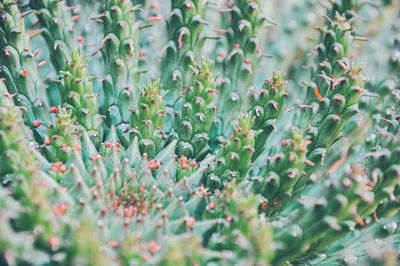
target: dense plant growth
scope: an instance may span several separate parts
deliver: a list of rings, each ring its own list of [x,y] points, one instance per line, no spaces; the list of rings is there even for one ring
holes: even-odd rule
[[[181,0],[160,1],[152,0],[0,0],[0,265],[320,265],[397,265],[400,252],[399,210],[400,198],[400,1],[388,0],[300,0],[231,0],[227,1]]]

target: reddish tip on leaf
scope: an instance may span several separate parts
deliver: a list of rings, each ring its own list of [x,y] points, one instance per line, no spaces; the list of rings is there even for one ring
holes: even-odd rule
[[[373,187],[367,186],[366,186],[363,188],[367,191],[373,191]]]
[[[119,247],[120,245],[120,243],[118,241],[114,240],[109,240],[108,243],[109,246],[114,247]]]
[[[34,121],[33,122],[33,126],[37,128],[38,127],[41,125],[40,121],[36,120]]]
[[[320,94],[317,86],[315,86],[314,89],[314,91],[316,95],[321,102],[324,102],[324,100],[321,96]]]
[[[37,64],[39,68],[40,67],[44,65],[47,64],[47,61],[43,60],[45,61],[42,61]]]
[[[23,77],[27,77],[25,76],[29,73],[25,70],[23,70],[21,74],[22,76]]]
[[[78,43],[82,43],[84,40],[85,39],[81,36],[80,35],[77,39]]]
[[[356,214],[354,214],[354,217],[358,224],[360,224],[360,226],[364,227],[365,225],[365,223],[361,217]]]
[[[97,184],[100,188],[103,184],[103,182],[101,178],[99,176],[97,179]]]
[[[162,17],[156,17],[153,16],[146,18],[150,21],[162,21],[166,19]]]
[[[80,15],[76,15],[70,18],[72,19],[70,20],[75,21],[80,19]]]
[[[35,34],[39,32],[41,30],[30,30],[26,31],[26,34]]]
[[[344,135],[342,135],[342,139],[346,142],[352,142],[350,140],[344,137]]]
[[[246,59],[245,62],[247,64],[251,64],[251,60],[250,59]]]
[[[224,34],[228,32],[227,30],[221,29],[214,29],[214,32]]]
[[[393,122],[388,119],[381,116],[380,117],[381,120],[386,122],[389,123],[393,124]]]
[[[377,216],[376,212],[374,212],[374,218],[377,224],[380,224],[380,222]]]
[[[56,106],[52,106],[50,109],[50,110],[52,113],[56,113],[58,110]]]
[[[275,200],[272,204],[275,206],[278,205],[281,201],[282,200],[278,200],[276,202]]]
[[[235,44],[234,47],[235,48],[240,48],[240,45],[239,44]]]
[[[329,172],[329,173],[333,173],[334,172],[344,163],[345,163],[348,158],[348,156],[346,155],[344,156],[338,160],[330,167]]]
[[[47,145],[51,145],[51,140],[49,139],[47,139],[43,142]]]

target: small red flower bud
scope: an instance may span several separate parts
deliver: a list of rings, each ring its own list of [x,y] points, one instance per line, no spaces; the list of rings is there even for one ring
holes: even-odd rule
[[[154,253],[162,249],[162,246],[157,242],[153,240],[154,241],[150,241],[149,246],[149,251],[152,253]]]
[[[58,110],[56,106],[52,106],[50,109],[50,110],[52,113],[56,113]]]
[[[62,165],[59,170],[63,173],[67,170],[67,167],[64,165]]]
[[[111,148],[112,146],[111,142],[110,141],[106,141],[105,144],[106,149],[107,148]]]
[[[216,206],[214,202],[210,202],[209,205],[208,205],[211,210],[214,210]]]
[[[60,243],[60,239],[58,237],[52,236],[50,238],[49,236],[48,242],[50,246],[56,248],[58,247]]]
[[[188,217],[190,218],[186,219],[186,225],[191,228],[192,228],[196,220],[195,217],[191,216],[193,217]]]
[[[33,122],[33,126],[37,128],[38,127],[41,125],[40,121],[36,120],[34,121]]]

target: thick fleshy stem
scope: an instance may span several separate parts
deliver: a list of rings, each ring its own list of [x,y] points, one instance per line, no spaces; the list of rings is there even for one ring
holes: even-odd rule
[[[105,13],[99,15],[96,19],[100,20],[103,24],[104,38],[101,42],[100,47],[95,53],[101,50],[104,60],[106,72],[106,76],[103,81],[104,100],[100,107],[101,114],[105,114],[108,127],[115,126],[119,137],[124,139],[123,144],[129,139],[129,124],[132,119],[132,112],[128,110],[137,108],[140,91],[138,87],[138,83],[141,73],[138,67],[138,63],[140,55],[139,46],[139,34],[141,26],[135,19],[135,13],[140,10],[138,6],[133,6],[132,1],[122,0],[107,0],[105,4]]]
[[[103,136],[102,118],[98,112],[98,95],[94,93],[92,82],[88,74],[86,57],[82,57],[82,50],[73,49],[71,52],[71,57],[68,58],[63,71],[60,71],[60,76],[61,80],[59,85],[62,97],[63,105],[65,107],[72,110],[72,116],[75,117],[79,125],[85,129],[93,140],[94,144],[98,146],[102,140]]]
[[[1,32],[0,45],[0,78],[3,78],[9,93],[13,94],[15,103],[23,108],[27,124],[32,128],[35,138],[38,142],[42,143],[47,134],[47,130],[51,122],[49,114],[49,109],[45,86],[39,77],[37,65],[34,58],[37,53],[31,52],[30,39],[39,34],[35,32],[26,32],[24,24],[24,14],[20,13],[17,3],[12,0],[5,0],[0,2],[0,9],[2,12],[0,15],[0,28]]]
[[[209,136],[215,112],[218,110],[214,103],[215,95],[219,93],[216,90],[216,79],[212,73],[214,62],[209,59],[205,59],[203,58],[200,65],[196,64],[193,68],[193,75],[191,84],[184,93],[182,106],[176,128],[176,134],[179,141],[177,148],[177,156],[184,155],[189,158],[193,158],[198,160],[204,158],[206,154],[210,152],[209,141]]]
[[[271,80],[265,80],[263,87],[259,90],[254,90],[251,94],[251,108],[252,112],[255,117],[255,122],[253,126],[254,131],[261,130],[256,136],[255,147],[255,152],[252,157],[252,161],[256,160],[260,154],[264,151],[267,139],[276,128],[277,121],[285,108],[285,101],[289,94],[285,90],[285,76],[279,72],[275,72]]]
[[[163,50],[163,60],[161,64],[162,71],[161,76],[161,81],[170,92],[167,96],[166,101],[168,106],[174,106],[179,96],[182,87],[189,85],[190,81],[191,71],[188,65],[194,65],[201,53],[201,50],[206,38],[202,32],[203,26],[209,24],[204,19],[207,6],[203,0],[177,0],[171,2],[171,13],[167,19],[168,44]],[[167,18],[161,18],[162,21]]]
[[[68,8],[63,1],[53,0],[30,0],[29,5],[33,10],[42,28],[40,29],[41,35],[45,40],[50,52],[50,59],[57,73],[64,69],[65,61],[64,54],[69,55],[72,47],[76,44],[83,41],[82,37],[74,40],[74,30],[75,26],[73,22],[79,18],[79,16],[72,17]]]
[[[232,135],[228,141],[221,145],[222,148],[215,162],[212,163],[206,181],[206,186],[213,190],[222,188],[224,181],[229,181],[235,178],[240,183],[245,177],[251,165],[251,159],[254,152],[255,137],[255,133],[252,129],[255,118],[249,113],[246,115],[241,115],[238,121],[234,121],[233,131]]]
[[[221,15],[221,24],[222,29],[214,29],[214,31],[225,38],[225,44],[218,44],[217,52],[216,69],[222,73],[222,81],[218,89],[220,93],[217,106],[220,106],[221,110],[213,127],[213,135],[228,137],[231,131],[226,129],[230,127],[230,123],[239,112],[247,111],[249,107],[247,100],[250,91],[254,84],[254,79],[259,63],[264,55],[260,48],[258,35],[262,27],[266,21],[272,22],[263,15],[263,6],[262,1],[252,1],[237,0],[233,1],[224,1],[223,6],[219,11]]]
[[[159,81],[152,82],[149,80],[146,87],[144,86],[139,99],[138,108],[130,111],[133,112],[131,123],[130,123],[133,128],[129,131],[133,136],[137,136],[139,140],[139,147],[141,154],[145,153],[151,158],[153,158],[163,146],[165,142],[166,136],[162,129],[165,115],[164,104],[164,95],[160,95],[161,85]]]
[[[262,195],[265,199],[260,208],[262,212],[265,212],[267,216],[272,216],[280,211],[282,205],[281,203],[292,195],[293,188],[298,180],[303,174],[304,167],[308,164],[312,164],[306,157],[307,147],[311,142],[307,138],[303,136],[303,131],[297,128],[293,128],[289,139],[281,141],[281,149],[279,153],[267,158],[268,162],[266,167],[263,171],[260,176],[251,177],[249,187],[251,192]]]
[[[304,187],[307,180],[306,175],[311,174],[316,167],[323,165],[325,157],[326,151],[342,134],[343,129],[351,117],[358,113],[358,103],[361,96],[364,91],[364,79],[361,73],[362,70],[360,66],[354,65],[350,58],[350,49],[352,44],[356,38],[351,34],[354,30],[352,25],[353,21],[336,13],[335,18],[325,17],[328,21],[326,28],[316,27],[321,33],[321,44],[317,46],[318,55],[317,62],[319,62],[317,68],[313,74],[315,82],[312,84],[303,83],[308,89],[306,100],[307,103],[313,102],[312,105],[304,105],[304,111],[300,119],[300,125],[306,129],[311,138],[311,143],[306,157],[312,162],[312,165],[307,165],[304,171],[306,174],[301,177],[295,187],[295,194],[299,193]]]

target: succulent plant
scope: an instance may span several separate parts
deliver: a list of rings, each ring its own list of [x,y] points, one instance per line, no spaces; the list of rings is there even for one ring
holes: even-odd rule
[[[400,1],[345,1],[268,1],[144,0],[61,1],[57,0],[0,0],[0,265],[328,265],[334,264],[395,265],[399,262],[400,156]]]

